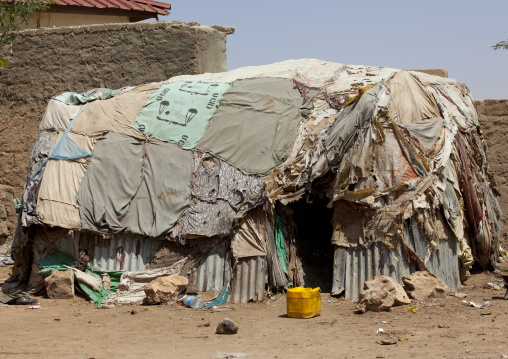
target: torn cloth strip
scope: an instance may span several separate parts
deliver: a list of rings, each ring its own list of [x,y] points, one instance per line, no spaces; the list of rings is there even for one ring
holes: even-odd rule
[[[277,249],[277,252],[282,269],[288,278],[289,276],[287,266],[289,261],[287,253],[285,247],[285,242],[283,234],[283,226],[281,218],[278,214],[276,217],[275,237],[275,241]]]
[[[176,226],[171,235],[181,241],[187,236],[197,236],[212,237],[216,235],[225,236],[232,233],[233,220],[243,217],[248,211],[262,203],[264,198],[264,184],[262,178],[255,176],[247,176],[234,167],[204,152],[195,151],[194,158],[192,188],[192,199],[180,222]]]
[[[154,140],[143,140],[112,132],[111,131],[97,142],[92,160],[81,185],[77,196],[80,207],[82,228],[105,233],[117,233],[126,231],[155,238],[169,234],[172,228],[189,204],[192,169],[192,153],[170,144]]]
[[[128,87],[124,87],[119,89],[115,90],[104,88],[98,88],[94,89],[84,92],[80,93],[74,92],[66,92],[52,98],[56,100],[68,104],[73,105],[77,105],[87,103],[98,99],[103,100],[108,99],[129,88]]]
[[[208,127],[208,122],[217,109],[225,91],[229,88],[230,84],[222,82],[207,82],[185,81],[183,82],[176,82],[164,85],[150,96],[148,100],[136,117],[133,124],[134,129],[144,134],[166,142],[170,142],[184,149],[193,149]]]
[[[22,202],[22,213],[21,217],[22,225],[26,227],[33,223],[37,223],[36,211],[38,195],[42,178],[44,174],[48,158],[53,144],[57,136],[57,132],[40,131],[37,135],[29,162],[29,172],[26,185],[23,193]]]
[[[343,154],[352,147],[357,138],[369,128],[370,124],[373,119],[378,99],[383,88],[384,82],[380,82],[363,94],[359,100],[351,105],[343,109],[337,119],[327,131],[324,143],[327,153],[327,157],[334,163],[341,161]]]
[[[229,284],[227,284],[222,290],[217,298],[213,300],[213,301],[206,305],[205,306],[206,309],[209,309],[215,307],[213,306],[218,306],[222,305],[226,303],[229,295]]]
[[[483,216],[483,211],[478,199],[472,180],[472,174],[471,174],[465,146],[460,132],[458,132],[456,136],[456,143],[461,161],[461,168],[460,189],[463,197],[465,210],[465,215],[469,228],[471,228],[475,237],[479,232],[479,226]]]

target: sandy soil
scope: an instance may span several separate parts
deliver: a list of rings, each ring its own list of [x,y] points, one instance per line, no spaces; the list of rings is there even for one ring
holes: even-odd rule
[[[286,300],[284,295],[262,302],[243,305],[227,305],[235,310],[227,312],[213,312],[209,310],[198,310],[176,306],[127,306],[110,309],[96,309],[84,299],[56,300],[39,298],[40,309],[29,309],[25,306],[0,306],[0,358],[111,358],[115,357],[130,358],[148,357],[159,358],[173,357],[210,358],[456,358],[508,358],[508,301],[503,300],[504,290],[499,291],[486,287],[486,282],[503,281],[494,273],[480,273],[472,276],[459,292],[467,294],[465,300],[480,303],[490,301],[491,305],[484,309],[478,309],[462,303],[460,298],[450,296],[393,308],[392,312],[355,314],[353,301],[333,298],[322,293],[322,316],[309,319],[292,319],[286,317]],[[234,321],[240,328],[236,335],[219,335],[214,333],[218,322],[227,317]],[[381,339],[393,338],[398,341],[393,345],[381,345]],[[508,265],[503,265],[502,272],[508,271]],[[0,273],[1,278],[5,278],[5,268]],[[384,334],[377,334],[379,328],[384,329]],[[414,312],[408,311],[410,307],[419,309]]]

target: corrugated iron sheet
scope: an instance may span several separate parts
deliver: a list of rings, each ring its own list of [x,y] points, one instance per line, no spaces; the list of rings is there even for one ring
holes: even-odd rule
[[[231,276],[230,262],[227,258],[226,246],[224,245],[218,247],[214,250],[211,251],[201,259],[195,269],[196,284],[201,292],[210,292],[218,294],[229,280]]]
[[[382,243],[376,243],[367,248],[355,249],[351,248],[337,247],[335,251],[332,292],[338,291],[342,287],[345,291],[345,299],[357,299],[365,281],[370,280],[379,275],[389,276],[398,282],[402,284],[402,277],[418,270],[415,261],[409,263],[403,250],[402,242],[398,247],[391,250]],[[426,264],[429,271],[439,276],[448,286],[451,291],[456,291],[460,286],[458,255],[458,241],[454,239],[441,241],[439,251],[432,253]],[[422,243],[411,238],[408,244],[421,258],[425,258],[427,246]]]
[[[225,243],[202,257],[193,270],[199,290],[205,292],[220,293],[226,284],[231,280],[229,300],[233,303],[246,303],[252,301],[261,301],[264,297],[266,274],[266,257],[252,257],[240,259],[236,268],[236,273],[232,277],[231,261]],[[98,235],[87,235],[81,236],[77,231],[73,238],[69,235],[64,236],[56,243],[56,247],[63,252],[77,259],[79,255],[79,248],[91,248],[91,265],[106,270],[144,271],[162,245],[162,241],[158,240],[125,235],[116,235],[109,238],[104,238]]]
[[[234,303],[246,303],[250,301],[254,301],[263,300],[265,287],[265,276],[266,261],[264,257],[252,257],[240,259],[236,267],[236,272],[232,274],[228,253],[225,246],[221,246],[201,259],[195,269],[196,277],[196,284],[200,291],[212,292],[218,294],[231,279],[229,302]]]
[[[110,238],[99,238],[96,242],[93,248],[93,258],[92,265],[99,268],[106,270],[141,271],[147,269],[156,252],[160,249],[162,242],[161,240],[146,238],[132,237],[124,235],[120,236],[116,235]]]
[[[246,303],[250,301],[262,301],[264,298],[266,270],[266,262],[265,257],[258,256],[258,257],[241,258],[238,263],[236,272],[233,278],[231,288],[231,303]]]
[[[75,233],[74,240],[69,240],[68,236],[61,238],[56,244],[56,248],[76,259],[79,253],[79,248],[90,248],[91,265],[98,268],[105,270],[141,271],[147,269],[156,252],[160,249],[162,242],[161,240],[124,235],[115,235],[108,238],[104,238],[98,235],[92,236],[80,236],[79,233]]]

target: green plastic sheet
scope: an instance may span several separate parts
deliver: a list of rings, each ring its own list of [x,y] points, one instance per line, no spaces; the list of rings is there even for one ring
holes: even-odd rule
[[[285,249],[285,242],[282,229],[283,227],[281,216],[276,215],[275,239],[279,260],[283,271],[289,279],[287,267],[287,263],[289,262],[287,253]]]
[[[107,290],[102,287],[99,291],[94,290],[88,285],[77,280],[76,282],[79,288],[88,298],[94,302],[94,305],[98,305],[103,302],[105,298],[111,294],[116,292],[120,284],[120,277],[125,271],[103,271],[97,268],[91,267],[86,267],[85,272],[95,276],[101,280],[101,273],[106,273],[110,276],[111,282],[111,286],[110,290]],[[38,273],[45,277],[49,276],[54,270],[65,271],[69,269],[63,266],[65,265],[74,267],[77,261],[58,250],[54,250],[45,257],[39,261],[40,270]]]

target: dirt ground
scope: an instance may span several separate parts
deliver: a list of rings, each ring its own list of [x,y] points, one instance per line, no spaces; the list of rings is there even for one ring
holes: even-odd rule
[[[55,300],[39,298],[40,309],[30,309],[26,306],[0,306],[0,358],[137,358],[144,357],[163,358],[167,357],[216,358],[477,358],[508,358],[508,301],[503,300],[504,290],[490,289],[486,283],[503,281],[496,273],[486,272],[473,275],[458,292],[468,294],[465,299],[450,296],[393,308],[392,312],[354,314],[355,303],[350,300],[332,298],[327,294],[322,294],[322,315],[309,319],[294,319],[286,317],[286,297],[280,295],[261,303],[251,303],[243,305],[226,305],[234,311],[224,312],[191,309],[175,305],[161,306],[126,306],[109,309],[97,309],[83,298],[68,300]],[[215,335],[216,325],[227,316],[241,328],[236,335]],[[490,301],[491,305],[481,310],[460,302],[463,300],[479,303]],[[390,338],[398,340],[392,345],[382,345],[381,340]],[[0,280],[6,277],[8,267],[0,268]],[[508,272],[508,264],[503,264],[500,272]],[[381,327],[385,333],[378,333]]]

